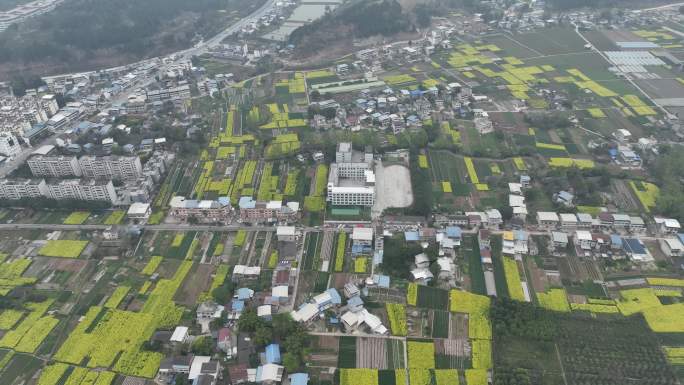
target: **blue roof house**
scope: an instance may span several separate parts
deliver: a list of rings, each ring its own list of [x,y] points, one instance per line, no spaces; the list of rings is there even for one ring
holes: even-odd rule
[[[295,373],[289,376],[290,382],[291,385],[308,385],[308,383],[309,377],[307,373]]]
[[[280,348],[278,344],[271,344],[267,346],[266,345],[265,354],[267,363],[276,364],[281,362],[281,359]]]

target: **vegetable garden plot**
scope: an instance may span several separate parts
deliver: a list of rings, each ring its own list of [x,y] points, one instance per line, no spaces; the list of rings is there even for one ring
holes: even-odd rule
[[[387,346],[384,338],[370,338],[358,337],[356,340],[356,359],[355,368],[362,368],[388,369],[387,362],[388,364]]]
[[[338,368],[354,368],[356,364],[356,352],[357,346],[355,337],[344,336],[339,339],[339,345]]]
[[[386,339],[387,349],[387,367],[390,369],[397,369],[406,367],[404,360],[404,343],[402,340],[392,339]]]
[[[419,285],[418,288],[417,307],[423,307],[433,309],[443,310],[448,309],[449,303],[449,296],[448,291],[444,290],[421,285]]]
[[[432,325],[431,329],[433,338],[449,338],[450,318],[450,313],[445,310],[432,310]]]

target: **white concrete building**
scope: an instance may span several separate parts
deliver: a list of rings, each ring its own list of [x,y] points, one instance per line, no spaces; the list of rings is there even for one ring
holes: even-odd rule
[[[338,144],[336,155],[336,163],[331,164],[328,180],[327,193],[327,201],[334,205],[345,206],[372,206],[375,201],[375,175],[372,170],[373,162],[373,156],[372,152],[368,150],[364,153],[360,152],[354,152],[350,143],[343,142]]]
[[[110,156],[99,157],[95,156],[83,156],[78,161],[81,171],[83,177],[98,179],[134,180],[142,176],[142,165],[139,157],[135,156],[130,157]]]
[[[106,201],[113,204],[116,203],[116,193],[112,181],[100,181],[84,179],[69,179],[65,180],[61,180],[54,184],[47,184],[47,196],[52,199],[59,200],[66,200],[71,199],[75,200],[96,201]]]
[[[44,179],[5,179],[0,181],[0,199],[17,200],[28,198],[38,198],[47,196],[47,187]]]
[[[32,174],[36,177],[60,178],[67,177],[78,177],[82,175],[79,163],[75,156],[46,156],[37,154],[29,157],[27,163]]]
[[[129,208],[127,215],[129,219],[146,220],[151,214],[151,205],[148,203],[134,202]]]
[[[660,247],[664,254],[670,257],[679,257],[684,255],[684,247],[678,238],[666,238],[659,240]]]
[[[16,138],[12,133],[8,132],[0,132],[0,154],[9,157],[13,157],[21,153],[21,147],[18,142]]]

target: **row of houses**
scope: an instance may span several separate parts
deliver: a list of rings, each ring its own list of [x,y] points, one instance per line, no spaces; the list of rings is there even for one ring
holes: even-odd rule
[[[536,217],[539,228],[554,229],[583,229],[606,230],[610,229],[625,230],[638,233],[646,231],[646,224],[643,218],[638,216],[632,216],[625,214],[602,212],[595,218],[586,213],[567,213],[545,212],[539,211]],[[659,232],[666,234],[678,233],[681,229],[681,225],[676,219],[655,217],[654,221]]]
[[[54,146],[46,145],[38,149],[28,158],[27,163],[33,176],[38,177],[58,178],[69,177],[82,177],[96,179],[129,180],[139,178],[142,174],[143,168],[139,157],[135,156],[91,156],[87,155],[79,158],[73,156],[53,155]]]

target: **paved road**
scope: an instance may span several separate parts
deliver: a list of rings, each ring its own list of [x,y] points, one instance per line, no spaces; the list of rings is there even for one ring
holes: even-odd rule
[[[201,231],[224,232],[234,232],[240,230],[251,232],[256,232],[260,231],[269,232],[277,231],[275,226],[249,226],[233,225],[223,226],[201,225],[177,224],[161,224],[159,225],[144,225],[138,226],[144,230],[155,231]],[[38,230],[55,231],[100,231],[112,228],[112,225],[76,225],[54,224],[0,224],[0,231]],[[306,227],[297,227],[300,232],[320,232],[325,230],[338,232],[343,231],[349,233],[353,230],[349,227],[340,229],[336,228]],[[643,241],[657,241],[664,237],[657,237],[639,234],[626,235],[626,236],[639,239]],[[549,236],[552,230],[527,230],[528,235],[535,236]],[[479,229],[465,229],[462,234],[472,235],[476,235]],[[501,235],[506,230],[490,230],[490,234]],[[562,229],[557,231],[573,232],[570,230],[564,230]]]
[[[642,12],[655,11],[674,7],[684,6],[684,2],[677,2],[679,3],[674,3],[655,7],[639,9],[637,10]]]

